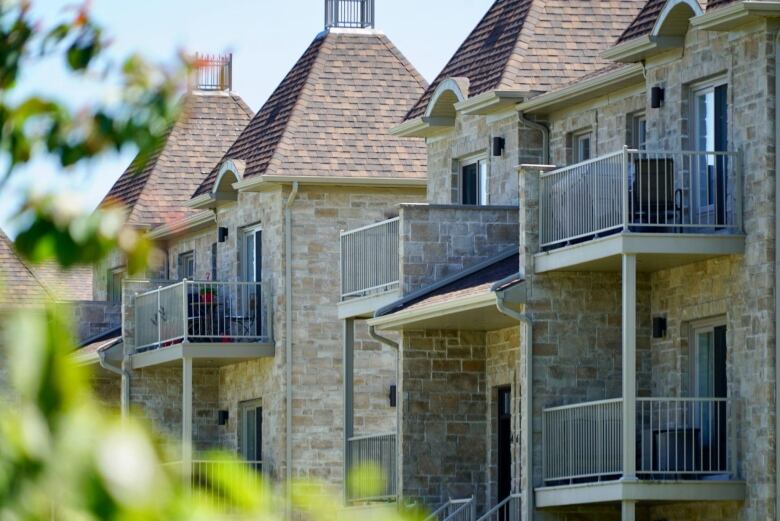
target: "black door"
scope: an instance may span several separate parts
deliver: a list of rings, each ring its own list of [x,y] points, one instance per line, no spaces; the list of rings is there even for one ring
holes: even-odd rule
[[[512,431],[511,422],[512,418],[511,409],[511,388],[502,388],[498,389],[497,432],[497,503],[509,496],[511,492],[511,465],[512,461],[511,448],[511,439]]]

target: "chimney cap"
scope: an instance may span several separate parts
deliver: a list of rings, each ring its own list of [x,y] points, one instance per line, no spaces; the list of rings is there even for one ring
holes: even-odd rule
[[[375,0],[325,0],[325,29],[336,28],[352,28],[363,29],[375,27]]]

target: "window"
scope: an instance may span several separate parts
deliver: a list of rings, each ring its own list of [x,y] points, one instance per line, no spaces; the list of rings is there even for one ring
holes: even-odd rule
[[[121,303],[122,297],[122,282],[125,272],[125,267],[117,267],[108,271],[107,278],[107,300],[112,303],[116,304]]]
[[[487,176],[487,160],[483,158],[476,158],[461,162],[461,204],[466,205],[488,205]]]
[[[241,235],[241,277],[244,282],[260,282],[262,279],[262,229],[258,226],[253,226],[243,229]]]
[[[693,395],[698,398],[720,399],[727,398],[727,362],[726,327],[723,323],[711,322],[693,328],[693,364]],[[727,418],[728,414],[726,402],[721,400],[703,400],[694,403],[692,410],[688,412],[699,432],[702,454],[702,462],[704,470],[723,470],[727,459]]]
[[[692,89],[692,142],[694,151],[723,152],[728,150],[727,84],[709,84]],[[700,154],[697,159],[693,182],[696,205],[699,211],[699,218],[701,223],[725,223],[725,206],[727,158],[714,154]]]
[[[245,461],[259,464],[262,460],[262,404],[259,399],[239,404],[240,438],[240,455]]]
[[[630,147],[639,150],[646,150],[646,114],[643,112],[639,112],[631,115],[629,118],[630,129],[629,127],[630,134],[630,138],[628,143]]]
[[[573,146],[573,155],[574,163],[582,162],[591,159],[592,153],[592,131],[579,132],[581,133],[574,134],[572,142]]]
[[[211,250],[211,273],[210,271],[212,281],[216,281],[218,273],[217,272],[217,265],[218,244],[216,243],[212,243]]]
[[[194,279],[195,269],[195,256],[193,251],[189,251],[181,254],[178,257],[177,273],[179,281],[185,279],[191,280]]]

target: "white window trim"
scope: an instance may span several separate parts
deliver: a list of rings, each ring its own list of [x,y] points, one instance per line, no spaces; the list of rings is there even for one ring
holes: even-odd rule
[[[246,247],[246,243],[245,239],[247,235],[260,232],[262,237],[263,228],[262,224],[256,223],[251,225],[245,226],[240,229],[238,241],[239,240],[240,261],[239,270],[240,270],[239,279],[243,280],[248,278],[247,269],[245,265],[247,257]],[[260,282],[259,280],[254,282]]]
[[[720,75],[718,76],[693,82],[688,84],[688,137],[689,145],[688,149],[693,150],[698,150],[698,105],[696,101],[697,96],[704,92],[713,91],[717,87],[725,85],[730,95],[731,88],[726,75]],[[704,204],[699,200],[700,194],[699,192],[700,186],[692,187],[696,211],[701,212],[715,212],[715,204]],[[730,123],[731,119],[729,116],[728,120]]]
[[[238,441],[237,445],[238,449],[238,455],[242,458],[244,458],[247,452],[246,442],[245,423],[246,418],[245,414],[247,409],[263,408],[263,401],[260,397],[255,399],[238,402],[238,424],[237,429],[238,437]],[[262,431],[261,434],[261,450],[262,448]]]
[[[478,203],[476,206],[485,206],[489,205],[489,193],[490,166],[488,154],[484,152],[467,156],[458,159],[459,199],[459,204],[463,204],[464,183],[463,172],[464,168],[475,164],[478,165],[478,172],[479,180],[477,197]],[[479,163],[483,163],[485,168],[484,175],[482,179],[479,169]]]
[[[572,132],[572,143],[573,165],[596,157],[594,154],[594,133],[592,128],[587,128]],[[580,148],[580,140],[587,135],[590,143],[589,146],[589,158],[581,159]]]
[[[645,121],[645,145],[644,149],[646,149],[647,139],[647,114],[646,110],[640,110],[629,114],[631,129],[631,137],[633,142],[628,145],[634,148],[642,150],[642,145],[639,141],[638,137],[639,131],[639,121]]]

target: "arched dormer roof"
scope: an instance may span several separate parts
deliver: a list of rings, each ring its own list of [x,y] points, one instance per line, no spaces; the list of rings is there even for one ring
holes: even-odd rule
[[[245,168],[245,162],[240,160],[232,159],[228,159],[222,165],[219,170],[211,191],[212,195],[215,200],[237,200],[237,191],[234,187],[235,184],[242,180]]]
[[[667,0],[656,21],[651,33],[652,37],[660,37],[683,38],[686,34],[689,28],[690,18],[703,14],[703,10],[696,0]]]
[[[440,83],[434,92],[426,109],[425,117],[440,119],[455,119],[456,113],[455,105],[468,99],[469,82],[468,78],[462,77],[455,78],[448,78]]]

